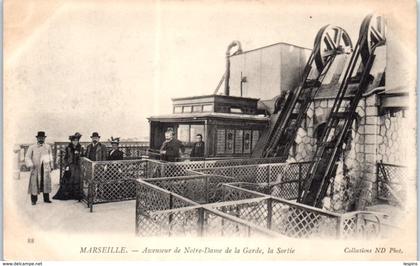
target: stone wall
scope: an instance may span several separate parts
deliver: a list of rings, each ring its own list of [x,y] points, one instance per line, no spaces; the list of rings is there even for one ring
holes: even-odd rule
[[[377,143],[377,159],[381,160],[385,163],[404,165],[407,159],[407,154],[405,145],[405,141],[409,132],[405,117],[405,112],[402,110],[398,110],[400,111],[394,112],[389,111],[379,117],[378,125],[379,129]]]
[[[405,159],[404,145],[400,145],[403,138],[404,118],[403,111],[392,113],[387,112],[380,116],[378,113],[380,102],[377,94],[372,94],[361,99],[357,109],[357,118],[353,123],[351,135],[339,162],[336,176],[328,191],[327,196],[324,200],[324,208],[333,211],[344,212],[364,208],[375,203],[376,195],[377,162],[381,160],[388,163],[402,164]],[[316,129],[326,121],[335,99],[316,99],[309,108],[306,119],[297,134],[294,146],[290,152],[288,161],[311,161],[316,148]]]

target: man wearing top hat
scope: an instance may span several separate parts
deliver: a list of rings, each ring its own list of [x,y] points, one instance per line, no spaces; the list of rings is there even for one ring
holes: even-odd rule
[[[119,142],[120,138],[114,138],[111,136],[110,142],[112,146],[112,148],[108,155],[108,160],[123,160],[123,156],[124,154],[123,152],[119,150]]]
[[[107,158],[107,150],[106,146],[99,142],[100,137],[98,133],[99,132],[93,132],[91,136],[92,142],[92,143],[87,146],[85,156],[92,161],[105,161]]]
[[[25,163],[27,167],[31,169],[29,184],[28,193],[31,194],[31,199],[32,205],[36,204],[38,198],[38,194],[43,193],[43,198],[45,203],[51,203],[49,197],[49,193],[51,193],[51,180],[50,173],[53,169],[53,162],[52,151],[51,146],[45,143],[46,136],[44,131],[39,131],[36,136],[37,140],[37,143],[30,146],[29,147],[25,156]]]

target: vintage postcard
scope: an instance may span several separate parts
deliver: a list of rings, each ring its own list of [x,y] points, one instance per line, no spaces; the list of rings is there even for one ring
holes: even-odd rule
[[[285,0],[237,1],[149,1],[5,0],[4,6],[4,256],[6,260],[293,260],[417,260],[416,96],[417,46],[416,2],[412,0],[324,1]]]

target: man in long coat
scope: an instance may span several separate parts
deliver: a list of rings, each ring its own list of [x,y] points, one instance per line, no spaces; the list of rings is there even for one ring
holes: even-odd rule
[[[49,193],[51,193],[51,180],[50,173],[53,168],[53,163],[52,150],[50,146],[44,142],[46,137],[45,132],[41,131],[36,135],[37,143],[32,145],[29,147],[25,156],[25,162],[27,167],[31,169],[29,184],[28,193],[31,194],[31,199],[32,205],[36,204],[38,198],[38,194],[43,193],[44,202],[51,203],[49,197]]]
[[[85,156],[92,161],[103,161],[107,160],[107,150],[106,146],[99,142],[100,138],[99,134],[97,132],[93,132],[91,136],[92,142],[92,143],[87,146]]]

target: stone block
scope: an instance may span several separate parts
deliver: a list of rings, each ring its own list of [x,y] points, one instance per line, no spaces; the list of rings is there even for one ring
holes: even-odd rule
[[[376,145],[371,144],[368,144],[364,145],[364,152],[368,154],[375,154],[376,152]]]
[[[377,125],[379,121],[378,117],[376,116],[369,116],[365,118],[366,120],[365,119],[365,124],[372,125]]]
[[[378,109],[379,108],[375,107],[368,106],[367,108],[366,106],[365,113],[366,111],[366,116],[377,116],[378,114]]]
[[[378,106],[378,102],[377,97],[376,95],[372,95],[368,97],[367,97],[365,101],[366,101],[366,106]]]
[[[364,128],[364,134],[377,134],[377,126],[375,125],[365,125]]]
[[[324,116],[324,113],[325,115],[327,111],[321,108],[316,108],[315,111],[315,115],[317,118],[320,117]]]
[[[363,107],[359,106],[356,108],[356,110],[357,114],[362,117],[366,116],[365,115],[365,111]]]
[[[365,162],[369,162],[374,163],[376,162],[376,154],[371,154],[365,153]]]
[[[376,144],[376,135],[370,134],[365,134],[364,136],[365,144]]]

